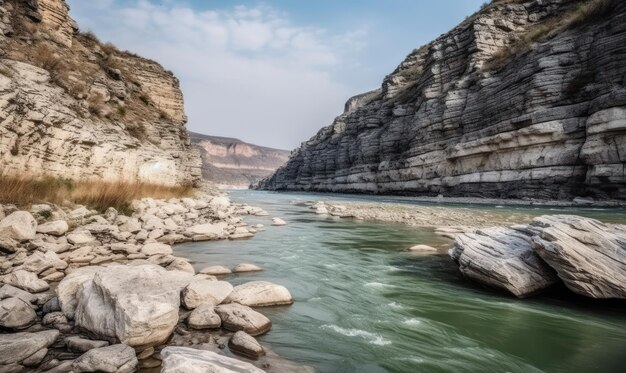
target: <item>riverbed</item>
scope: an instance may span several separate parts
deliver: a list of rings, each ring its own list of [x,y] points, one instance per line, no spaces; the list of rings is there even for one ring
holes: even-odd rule
[[[196,270],[215,264],[230,266],[245,262],[253,263],[265,268],[263,272],[232,276],[227,279],[234,284],[255,280],[267,280],[286,286],[296,301],[292,306],[260,309],[273,323],[272,331],[258,339],[281,356],[298,364],[312,367],[321,372],[618,372],[623,368],[626,342],[626,308],[623,302],[592,301],[571,295],[561,288],[531,299],[520,300],[477,286],[461,277],[454,263],[445,254],[426,256],[403,251],[416,243],[445,248],[453,242],[437,235],[430,229],[390,223],[361,221],[316,215],[301,202],[319,200],[385,202],[419,204],[409,198],[368,197],[244,191],[233,191],[230,198],[235,202],[243,202],[266,209],[271,216],[245,218],[249,224],[265,223],[266,229],[249,240],[193,243],[177,246],[174,254],[192,259]],[[626,210],[474,205],[454,204],[450,208],[486,210],[498,208],[497,213],[531,215],[573,213],[619,223],[626,223]],[[282,217],[289,225],[282,227],[270,227],[271,217]]]

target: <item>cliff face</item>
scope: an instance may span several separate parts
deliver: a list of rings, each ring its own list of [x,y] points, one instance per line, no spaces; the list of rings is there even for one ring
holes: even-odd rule
[[[346,112],[295,151],[289,162],[261,184],[264,189],[371,193],[532,198],[568,198],[581,195],[603,198],[626,198],[626,4],[617,0],[588,0],[581,5],[578,1],[551,0],[531,1],[497,0],[445,35],[413,52],[383,81],[381,89],[349,100]]]
[[[5,174],[36,175],[46,174],[76,179],[95,178],[111,181],[121,180],[176,184],[198,182],[201,176],[199,152],[191,146],[185,127],[186,118],[178,80],[157,63],[99,42],[93,34],[80,32],[68,13],[69,9],[64,0],[0,0],[0,140],[0,171]]]
[[[271,175],[288,160],[290,152],[286,151],[249,144],[237,139],[204,135],[190,132],[191,142],[199,148],[203,161],[202,169],[204,178],[222,187],[246,188]]]

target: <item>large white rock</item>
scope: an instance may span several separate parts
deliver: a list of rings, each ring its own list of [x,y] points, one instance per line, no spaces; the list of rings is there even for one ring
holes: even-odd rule
[[[73,362],[72,367],[73,372],[77,373],[86,372],[130,373],[137,371],[138,361],[134,349],[124,344],[118,344],[110,346],[93,349],[82,355]]]
[[[451,257],[459,266],[460,270],[464,276],[488,286],[505,290],[519,297],[527,297],[541,291],[558,282],[558,279],[553,270],[548,266],[533,252],[531,236],[525,232],[510,228],[495,227],[479,230],[475,233],[465,233],[457,236],[453,247],[449,253]]]
[[[84,267],[73,271],[66,276],[59,284],[56,290],[61,309],[67,318],[73,319],[78,301],[77,294],[80,287],[86,282],[93,279],[96,272],[101,268],[97,267]]]
[[[227,232],[228,224],[225,222],[220,222],[216,223],[209,223],[198,225],[193,226],[185,230],[185,235],[190,236],[195,240],[214,240],[226,238],[228,234]]]
[[[261,335],[267,332],[271,329],[272,324],[270,320],[262,314],[246,306],[236,303],[232,303],[230,304],[223,304],[215,307],[215,311],[220,317],[222,321],[222,327],[227,330],[235,332],[242,330],[253,336]]]
[[[49,286],[47,282],[39,279],[35,273],[30,272],[23,270],[17,270],[8,275],[5,276],[4,281],[5,284],[8,284],[31,293],[39,293],[48,290]]]
[[[19,363],[45,349],[54,343],[60,334],[58,330],[47,330],[42,332],[32,333],[22,333],[0,334],[0,366]]]
[[[236,286],[225,301],[226,303],[234,302],[253,307],[271,306],[280,305],[288,305],[293,303],[293,299],[288,289],[283,286],[264,281],[253,281]]]
[[[194,278],[190,273],[166,270],[161,267],[153,265],[140,265],[138,266],[114,266],[98,269],[92,279],[86,281],[80,285],[76,294],[76,308],[74,316],[76,325],[102,337],[114,337],[123,343],[133,347],[159,345],[168,339],[177,323],[180,304],[180,291]],[[59,297],[63,307],[66,301]]]
[[[30,213],[25,211],[16,211],[0,221],[0,236],[9,238],[20,241],[34,239],[36,235],[37,223],[36,221]]]
[[[534,249],[537,254],[556,271],[567,287],[575,293],[594,298],[615,298],[626,299],[626,225],[615,225],[605,224],[596,220],[577,216],[558,215],[554,216],[544,216],[534,219],[529,228],[540,230],[538,234],[533,237]]]
[[[202,304],[206,304],[217,305],[223,302],[233,290],[233,286],[229,283],[224,281],[216,281],[199,279],[193,281],[183,289],[181,296],[183,305],[189,309],[193,309]]]
[[[67,222],[63,220],[56,221],[45,223],[37,226],[36,231],[39,233],[48,234],[56,236],[61,236],[65,234],[69,230],[69,226]]]
[[[186,347],[175,347],[169,346],[161,351],[161,355],[163,362],[161,373],[259,373],[263,373],[264,371],[250,364],[209,351],[198,350]]]

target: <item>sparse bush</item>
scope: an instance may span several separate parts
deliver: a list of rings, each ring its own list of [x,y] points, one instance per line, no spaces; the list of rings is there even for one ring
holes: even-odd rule
[[[169,114],[163,110],[159,110],[159,119],[163,120],[167,120],[167,121],[171,120],[171,118]]]
[[[43,218],[45,219],[49,219],[52,215],[52,214],[51,210],[40,210],[42,211],[38,211],[37,214],[38,215]]]
[[[112,55],[118,52],[118,48],[112,43],[108,42],[101,46],[102,51],[107,55]]]
[[[107,110],[107,106],[103,95],[99,93],[91,94],[87,102],[87,107],[89,112],[94,115],[98,117],[105,117]]]
[[[152,102],[150,98],[147,94],[143,93],[142,92],[139,96],[139,99],[146,105],[152,105]]]
[[[146,139],[147,135],[146,126],[142,123],[129,123],[126,127],[128,133],[132,136],[140,140],[142,140]]]
[[[66,85],[69,79],[69,73],[67,67],[60,58],[51,48],[44,44],[41,44],[37,49],[33,57],[35,65],[49,71],[51,82],[67,90]]]
[[[117,113],[120,117],[125,117],[127,112],[127,111],[126,107],[122,105],[118,105],[116,109]]]
[[[168,186],[148,183],[132,182],[109,182],[94,180],[73,181],[68,179],[46,176],[37,178],[33,177],[16,177],[9,175],[1,175],[0,180],[0,203],[14,203],[21,206],[44,202],[58,204],[62,204],[66,201],[84,205],[103,212],[110,207],[115,207],[120,213],[133,214],[130,205],[133,200],[148,197],[164,199],[192,196],[194,192],[192,185]]]
[[[91,43],[98,44],[100,44],[100,40],[99,39],[92,31],[88,30],[87,31],[81,32],[79,32],[78,36],[83,38],[87,41]]]
[[[15,141],[15,142],[11,148],[10,152],[12,156],[17,156],[19,153],[18,141]]]
[[[9,68],[4,66],[0,66],[0,74],[4,76],[9,78],[13,78],[14,76],[14,72]]]

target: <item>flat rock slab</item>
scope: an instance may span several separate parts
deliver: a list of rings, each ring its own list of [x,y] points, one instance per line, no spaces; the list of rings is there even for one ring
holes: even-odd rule
[[[229,269],[223,266],[215,265],[217,266],[210,266],[202,269],[199,273],[202,274],[215,275],[213,276],[220,275],[227,275],[232,273],[233,272]]]
[[[108,346],[110,342],[98,340],[92,340],[83,338],[76,336],[71,337],[67,337],[64,341],[66,346],[70,351],[81,352],[86,352],[91,350]]]
[[[596,220],[577,216],[559,215],[555,216],[544,216],[534,219],[530,228],[539,230],[538,234],[533,237],[534,251],[556,271],[561,279],[570,290],[578,294],[594,298],[626,298],[626,226],[605,224]]]
[[[263,373],[264,371],[248,363],[224,356],[213,352],[184,347],[173,347],[169,346],[162,350],[161,354],[163,361],[161,373],[204,373],[208,372],[215,373]]]
[[[134,349],[124,344],[119,344],[111,346],[93,349],[82,355],[73,362],[72,369],[75,373],[86,372],[128,373],[136,372],[138,363]]]
[[[289,291],[283,286],[264,281],[253,281],[236,286],[228,297],[225,302],[234,302],[253,307],[284,305],[288,305],[293,303],[293,299]]]
[[[237,331],[230,339],[228,345],[231,351],[235,353],[251,359],[257,359],[264,355],[265,355],[265,351],[258,341],[253,337],[243,331]]]
[[[479,230],[475,233],[465,233],[457,236],[453,247],[449,253],[451,257],[458,265],[464,276],[488,286],[505,290],[520,298],[527,297],[543,290],[558,282],[558,278],[552,269],[541,260],[533,251],[531,235],[527,233],[510,228],[494,227]]]
[[[225,304],[215,307],[215,311],[220,317],[222,321],[222,327],[227,330],[235,332],[242,330],[253,336],[261,335],[267,332],[271,329],[272,324],[270,320],[259,312],[255,311],[249,307],[236,303]]]
[[[194,280],[184,288],[181,294],[181,299],[184,306],[189,309],[193,309],[202,304],[208,304],[217,305],[222,303],[229,295],[233,291],[233,287],[230,283],[223,281],[217,281],[198,279],[200,280]]]
[[[6,365],[20,363],[43,349],[46,349],[56,341],[60,333],[56,330],[48,330],[36,333],[22,333],[0,334],[0,365]]]

